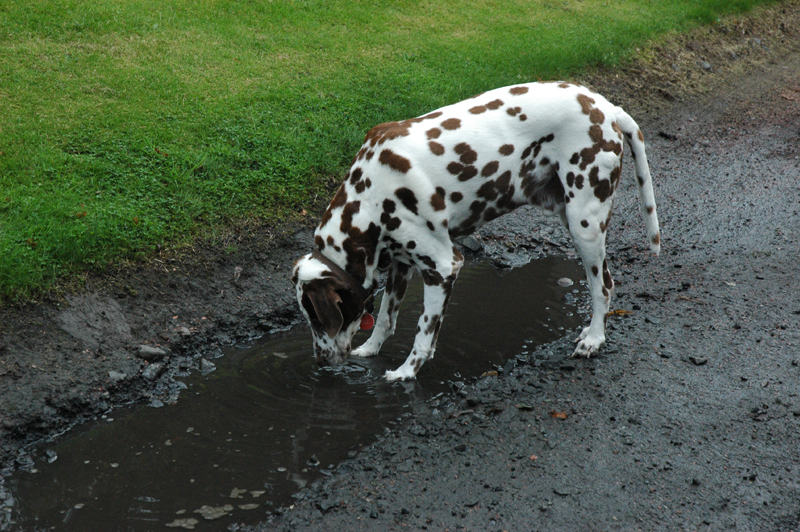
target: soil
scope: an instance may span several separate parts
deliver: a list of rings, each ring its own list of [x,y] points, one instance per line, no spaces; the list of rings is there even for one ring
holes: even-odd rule
[[[476,379],[435,405],[432,414],[420,414],[338,467],[331,476],[298,494],[296,504],[271,514],[257,530],[385,530],[390,529],[479,530],[674,530],[679,529],[800,530],[800,396],[800,291],[796,286],[800,188],[800,3],[794,0],[640,49],[639,58],[616,70],[596,69],[575,80],[590,85],[635,116],[646,136],[662,230],[662,255],[650,256],[633,184],[626,184],[618,194],[609,237],[609,262],[616,284],[606,348],[594,360],[569,360],[571,337],[512,360],[499,375]],[[171,376],[221,354],[221,347],[290,326],[299,319],[288,275],[294,258],[311,249],[311,236],[321,205],[302,221],[283,227],[252,227],[233,232],[224,241],[163,253],[143,262],[88,277],[81,289],[0,311],[0,463],[5,471],[28,463],[25,447],[117,406],[135,401],[170,402],[180,391]],[[533,210],[521,209],[483,228],[471,245],[503,266],[524,263],[529,242],[545,242],[552,254],[573,254],[562,228]]]

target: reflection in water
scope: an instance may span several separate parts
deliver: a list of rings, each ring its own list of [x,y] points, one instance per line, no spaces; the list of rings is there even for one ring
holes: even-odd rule
[[[396,335],[387,342],[378,358],[353,361],[337,369],[318,369],[312,358],[310,333],[302,327],[270,336],[246,350],[229,349],[226,357],[216,361],[217,370],[207,375],[196,374],[184,379],[188,387],[176,404],[157,409],[139,406],[114,411],[109,417],[84,425],[39,450],[32,472],[15,472],[0,488],[0,530],[144,531],[197,524],[197,530],[212,529],[205,521],[215,518],[213,530],[223,529],[233,522],[257,523],[272,508],[291,503],[291,494],[315,480],[360,447],[372,443],[385,428],[409,413],[431,410],[430,398],[452,390],[450,382],[477,376],[523,351],[527,346],[552,341],[579,324],[572,301],[578,296],[576,287],[559,287],[558,278],[580,278],[582,270],[574,263],[550,257],[515,270],[500,272],[485,264],[470,264],[461,271],[440,335],[436,357],[426,364],[415,381],[389,384],[381,378],[385,371],[401,365],[410,349],[421,305],[421,285],[413,284],[403,305]]]

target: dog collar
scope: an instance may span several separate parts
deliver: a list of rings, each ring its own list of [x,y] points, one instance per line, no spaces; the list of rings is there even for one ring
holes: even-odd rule
[[[361,299],[364,303],[364,307],[370,315],[374,312],[374,295],[365,290],[352,275],[325,256],[318,250],[312,250],[312,257],[320,261],[335,274],[349,281],[355,295]]]

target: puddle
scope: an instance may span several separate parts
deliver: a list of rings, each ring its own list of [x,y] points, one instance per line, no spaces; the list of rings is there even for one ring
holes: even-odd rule
[[[195,374],[182,380],[188,385],[175,404],[156,409],[141,405],[113,411],[108,417],[84,425],[36,450],[32,470],[13,473],[0,487],[0,531],[75,531],[222,530],[232,523],[256,524],[275,508],[292,503],[291,495],[320,477],[359,448],[372,443],[387,428],[410,412],[430,410],[449,400],[453,382],[475,377],[538,344],[552,341],[581,323],[573,302],[586,295],[582,285],[560,286],[559,278],[583,279],[583,269],[573,262],[549,257],[511,271],[499,271],[484,263],[470,263],[461,271],[440,335],[436,357],[424,366],[417,381],[389,384],[382,380],[383,373],[402,364],[411,345],[421,305],[421,281],[416,277],[404,302],[395,336],[386,342],[378,358],[356,361],[336,370],[318,369],[312,358],[310,334],[304,326],[273,335],[246,349],[228,349],[225,357],[215,360],[216,370],[206,375]]]

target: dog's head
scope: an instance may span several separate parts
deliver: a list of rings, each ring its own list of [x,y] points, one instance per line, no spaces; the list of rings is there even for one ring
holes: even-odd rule
[[[351,276],[318,252],[314,252],[299,259],[294,265],[292,277],[296,287],[297,298],[301,311],[311,326],[315,359],[320,366],[340,365],[350,354],[352,340],[371,304],[371,297],[363,287]]]

